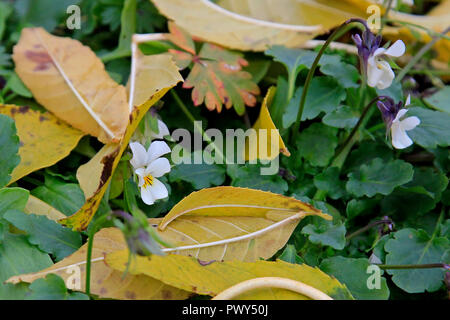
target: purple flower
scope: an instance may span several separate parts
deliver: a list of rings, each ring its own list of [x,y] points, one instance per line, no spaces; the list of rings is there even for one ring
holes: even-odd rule
[[[383,100],[377,102],[377,106],[380,111],[382,115],[383,120],[386,125],[388,131],[389,131],[395,118],[396,118],[398,111],[402,108],[403,104],[404,103],[400,101],[400,102],[396,104],[394,100],[392,98],[388,97],[383,97],[382,96]]]
[[[369,57],[374,55],[375,52],[380,46],[382,38],[380,35],[376,36],[371,32],[369,28],[366,28],[362,35],[362,39],[359,34],[352,35],[352,38],[356,45],[358,50],[358,54],[361,60],[364,72],[366,72]]]

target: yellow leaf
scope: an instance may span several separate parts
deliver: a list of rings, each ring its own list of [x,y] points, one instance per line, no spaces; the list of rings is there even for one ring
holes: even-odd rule
[[[102,62],[89,47],[82,45],[79,41],[68,38],[52,36],[41,28],[23,28],[18,44],[13,49],[13,57],[16,72],[33,94],[34,98],[47,109],[74,127],[97,138],[104,143],[114,141],[118,142],[123,136],[128,122],[128,113],[126,89],[112,80],[107,73]]]
[[[258,119],[254,124],[252,128],[256,130],[256,136],[254,141],[246,140],[245,160],[250,161],[258,159],[263,160],[271,160],[277,157],[281,151],[286,156],[290,156],[290,153],[285,145],[279,132],[272,120],[268,107],[271,104],[276,91],[276,87],[270,87],[263,101]],[[277,130],[274,132],[271,130]]]
[[[25,207],[24,210],[25,213],[40,215],[44,215],[45,216],[51,220],[57,221],[58,220],[66,217],[65,215],[45,202],[37,198],[32,195],[29,195],[29,197]]]
[[[73,215],[60,221],[60,223],[76,230],[82,230],[86,228],[97,210],[101,200],[107,188],[115,169],[133,134],[139,123],[149,108],[161,98],[169,89],[177,84],[182,78],[175,64],[169,55],[155,55],[145,58],[145,64],[138,70],[137,74],[148,72],[156,81],[147,82],[147,87],[140,82],[149,80],[149,75],[141,75],[137,78],[136,85],[136,93],[131,96],[138,97],[138,103],[146,101],[134,108],[129,118],[129,123],[124,136],[120,143],[111,143],[106,145],[87,163],[79,167],[77,174],[77,178],[85,195],[86,203]],[[133,100],[130,105],[135,105]],[[147,96],[147,100],[143,99]]]
[[[199,216],[222,217],[252,217],[267,218],[273,221],[282,221],[286,219],[290,219],[298,214],[297,219],[309,215],[317,215],[330,221],[332,217],[324,213],[308,204],[290,197],[263,191],[229,186],[219,186],[221,187],[210,188],[191,193],[176,205],[172,209],[163,219],[158,228],[164,231],[170,223],[181,216]]]
[[[121,230],[114,228],[109,228],[100,230],[95,236],[92,254],[91,275],[91,293],[97,295],[101,298],[124,299],[137,299],[141,300],[150,299],[185,299],[190,295],[188,292],[169,286],[165,285],[158,280],[152,278],[144,275],[135,276],[130,274],[123,278],[123,273],[110,268],[104,261],[105,254],[119,250],[125,250],[126,246]],[[81,291],[85,291],[86,261],[87,243],[78,250],[68,257],[50,267],[39,272],[14,276],[6,281],[13,283],[24,282],[32,282],[37,279],[45,277],[48,274],[53,273],[62,277],[66,283],[69,278],[75,274],[77,267],[80,271],[81,281]]]
[[[56,163],[67,156],[76,146],[79,140],[84,134],[80,131],[69,126],[48,112],[44,113],[39,112],[26,107],[11,105],[0,105],[0,113],[9,116],[14,119],[20,141],[19,155],[21,160],[18,166],[12,171],[10,184],[36,170],[50,166]]]
[[[194,258],[176,255],[163,256],[139,257],[132,261],[128,271],[135,275],[146,275],[159,280],[168,285],[194,293],[213,296],[236,284],[246,280],[262,277],[280,277],[299,281],[323,292],[335,299],[354,299],[347,288],[334,278],[327,275],[319,269],[305,265],[291,264],[279,260],[275,262],[267,261],[245,262],[238,261],[218,262],[211,261],[207,262],[200,261]],[[251,290],[241,295],[235,299],[266,300],[307,299],[307,297],[297,293],[283,289],[267,288]],[[110,253],[106,255],[106,263],[111,267],[122,272],[126,269],[128,260],[128,251],[124,250]]]
[[[366,8],[372,3],[364,0],[358,0],[359,4],[355,5],[354,0],[331,1],[327,0],[222,0],[217,4],[207,0],[152,0],[161,13],[169,18],[192,35],[223,46],[244,51],[263,51],[272,45],[284,45],[288,47],[297,47],[320,34],[326,33],[330,29],[339,25],[349,18],[354,17],[367,18]]]

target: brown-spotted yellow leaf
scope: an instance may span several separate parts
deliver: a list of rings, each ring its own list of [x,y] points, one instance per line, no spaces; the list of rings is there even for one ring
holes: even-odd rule
[[[76,230],[82,230],[86,228],[97,210],[101,200],[107,188],[116,167],[132,136],[140,121],[151,106],[155,103],[172,87],[182,80],[177,68],[170,55],[165,54],[163,55],[154,55],[146,57],[142,64],[138,62],[139,69],[136,71],[137,77],[135,81],[135,90],[129,95],[135,97],[140,104],[136,104],[132,100],[130,105],[135,106],[129,118],[129,123],[124,136],[120,143],[111,143],[106,145],[87,163],[79,167],[77,174],[77,178],[84,193],[87,200],[80,210],[73,215],[59,222]],[[147,85],[140,83],[146,81]]]
[[[104,258],[105,254],[116,251],[125,249],[126,245],[121,230],[114,228],[106,228],[98,232],[95,236],[92,254],[91,275],[91,293],[97,295],[101,298],[124,299],[137,299],[141,300],[152,299],[186,299],[191,293],[167,285],[153,278],[143,275],[133,275],[129,274],[124,277],[122,272],[114,270],[104,262]],[[86,263],[87,243],[76,252],[50,267],[35,273],[24,274],[10,278],[8,282],[14,283],[23,282],[32,282],[37,279],[45,277],[48,274],[53,273],[62,277],[66,283],[69,277],[73,276],[78,267],[80,271],[81,281],[81,292],[85,290]]]
[[[269,261],[244,262],[238,261],[229,261],[225,262],[211,261],[206,262],[190,257],[174,255],[166,256],[138,257],[129,265],[129,273],[136,275],[146,275],[159,280],[168,285],[187,291],[199,294],[214,296],[228,288],[243,281],[260,277],[278,277],[296,280],[313,287],[336,299],[354,299],[346,287],[337,280],[318,269],[305,265],[292,264],[279,260],[275,262]],[[235,298],[237,299],[268,300],[307,299],[307,297],[297,293],[283,289],[269,288],[253,289]],[[106,263],[111,267],[122,272],[126,269],[128,260],[128,251],[124,250],[110,253],[106,255]]]
[[[276,88],[274,87],[270,87],[263,101],[258,119],[254,124],[252,128],[257,131],[253,141],[248,137],[246,141],[245,160],[250,161],[258,159],[263,160],[271,160],[277,157],[281,152],[286,156],[290,156],[290,153],[284,143],[282,138],[271,117],[268,107],[271,103],[275,94]]]
[[[112,80],[106,71],[102,62],[89,47],[82,45],[79,41],[65,37],[57,37],[48,33],[42,28],[23,28],[18,44],[13,49],[13,57],[16,72],[33,94],[34,98],[47,109],[74,127],[97,138],[102,142],[120,141],[124,134],[128,121],[129,111],[127,105],[126,89]]]
[[[62,219],[66,217],[65,215],[56,209],[45,202],[37,198],[30,194],[24,210],[25,213],[40,215],[45,215],[48,219],[56,221],[60,219]]]
[[[16,166],[11,175],[10,184],[36,170],[50,166],[56,163],[67,156],[74,149],[81,138],[84,134],[80,131],[71,127],[48,112],[42,113],[25,106],[7,105],[0,105],[0,113],[11,117],[15,122],[20,142],[19,153],[21,161],[18,166]]]
[[[175,21],[175,23],[186,30],[192,35],[223,46],[244,51],[263,51],[273,45],[283,45],[289,47],[297,47],[320,34],[326,33],[330,29],[339,25],[349,18],[354,17],[367,18],[366,8],[373,3],[363,0],[358,0],[357,6],[355,0],[342,0],[338,1],[320,0],[222,0],[217,3],[207,0],[151,0],[162,14]]]
[[[201,190],[190,194],[173,207],[170,212],[166,215],[158,226],[159,230],[165,230],[171,222],[181,216],[192,216],[229,217],[254,217],[267,218],[273,221],[281,221],[298,213],[299,218],[309,215],[316,215],[331,221],[331,216],[324,213],[308,204],[294,198],[259,190],[227,186],[222,186]]]

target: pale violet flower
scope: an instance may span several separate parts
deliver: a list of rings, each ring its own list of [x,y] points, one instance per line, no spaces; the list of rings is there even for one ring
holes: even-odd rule
[[[405,45],[402,40],[397,40],[394,44],[387,49],[383,48],[378,48],[369,56],[367,66],[367,82],[369,86],[373,87],[377,87],[379,89],[385,89],[389,87],[392,83],[395,77],[395,74],[386,60],[387,57],[399,57],[404,54],[406,49]]]
[[[408,147],[414,143],[407,134],[406,131],[410,131],[420,124],[420,120],[417,116],[413,116],[402,119],[408,110],[406,109],[400,109],[392,123],[391,127],[391,131],[392,145],[397,149],[403,149]],[[405,106],[409,105],[410,101],[410,96],[408,96]]]
[[[406,131],[410,131],[420,124],[420,119],[415,116],[409,117],[402,119],[404,117],[408,110],[402,107],[403,103],[399,102],[397,105],[391,98],[385,97],[384,101],[378,101],[377,105],[382,114],[382,116],[388,130],[390,131],[392,142],[393,147],[397,149],[403,149],[409,147],[413,142],[407,134]],[[404,105],[406,106],[410,104],[410,97],[409,95]]]
[[[164,155],[172,151],[164,141],[153,141],[147,151],[145,149],[139,142],[132,142],[129,144],[133,154],[132,158],[130,161],[139,180],[138,186],[140,187],[142,201],[149,205],[153,204],[156,200],[166,198],[168,195],[168,191],[164,184],[157,179],[170,171],[171,168],[168,159],[161,157]]]

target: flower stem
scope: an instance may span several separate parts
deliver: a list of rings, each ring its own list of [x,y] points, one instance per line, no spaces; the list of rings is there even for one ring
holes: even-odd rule
[[[384,219],[376,221],[375,221],[369,224],[362,228],[361,228],[354,232],[346,236],[346,239],[347,241],[356,236],[365,232],[378,225],[391,224],[393,223],[393,221],[389,219]]]
[[[366,29],[367,27],[364,21],[357,19],[349,19],[336,29],[333,32],[328,38],[324,44],[319,51],[307,75],[304,86],[302,92],[299,108],[297,115],[296,121],[292,129],[293,133],[293,140],[295,141],[297,137],[300,128],[300,124],[305,104],[306,98],[307,93],[312,79],[319,62],[319,61],[326,49],[334,39],[350,30],[354,26],[351,24],[357,22],[363,24]]]
[[[193,123],[194,129],[201,133],[202,136],[205,140],[206,141],[212,145],[219,158],[225,160],[225,158],[222,152],[215,144],[207,134],[206,134],[201,125],[200,126],[194,117],[190,112],[187,107],[183,102],[176,92],[172,89],[170,92],[175,101],[180,108],[190,121]]]
[[[448,270],[450,269],[450,265],[449,264],[441,263],[432,263],[430,264],[419,264],[413,265],[415,264],[409,265],[390,265],[382,264],[376,265],[381,269],[418,269],[437,268],[443,268]]]

